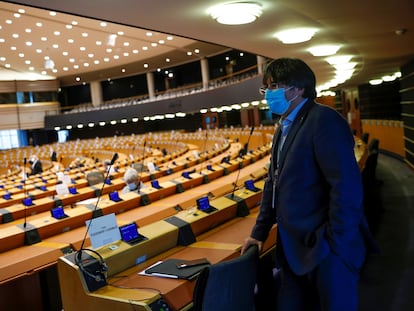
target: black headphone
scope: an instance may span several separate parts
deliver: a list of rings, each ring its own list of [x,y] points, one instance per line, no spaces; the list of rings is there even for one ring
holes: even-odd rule
[[[75,263],[79,268],[85,276],[87,276],[93,280],[97,282],[106,282],[106,272],[108,271],[108,267],[103,257],[97,252],[91,249],[80,249],[75,255]],[[98,258],[98,267],[92,266],[93,271],[89,271],[92,269],[85,267],[84,263],[89,263],[90,259],[86,259],[82,260],[82,252],[86,252],[85,251],[95,254]]]

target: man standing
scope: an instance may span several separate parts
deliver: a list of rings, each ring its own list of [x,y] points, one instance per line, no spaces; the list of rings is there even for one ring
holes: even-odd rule
[[[363,212],[362,201],[363,197],[360,171],[354,155],[354,140],[350,129],[345,119],[332,108],[315,103],[315,75],[307,64],[298,59],[283,58],[272,61],[265,70],[262,90],[270,110],[281,116],[280,124],[273,140],[271,163],[263,194],[259,215],[250,237],[245,240],[242,252],[251,244],[257,244],[260,250],[273,224],[277,223],[277,243],[276,252],[277,264],[281,271],[281,286],[278,298],[278,311],[320,310],[325,311],[356,311],[358,307],[358,289],[359,271],[364,262],[367,249],[377,247],[369,231]]]

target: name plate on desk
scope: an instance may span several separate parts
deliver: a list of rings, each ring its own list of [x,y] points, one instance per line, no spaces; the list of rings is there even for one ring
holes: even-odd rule
[[[117,241],[121,239],[120,233],[118,228],[116,218],[114,213],[110,214],[99,217],[86,221],[86,226],[89,227],[89,234],[92,246],[95,249],[107,244]]]

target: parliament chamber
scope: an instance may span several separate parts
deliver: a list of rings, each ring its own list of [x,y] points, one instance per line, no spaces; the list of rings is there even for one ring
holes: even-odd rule
[[[170,258],[186,260],[206,258],[213,264],[239,256],[242,243],[254,225],[268,164],[274,126],[263,126],[252,131],[248,128],[202,130],[190,133],[176,131],[76,141],[63,144],[34,147],[45,168],[43,173],[21,180],[25,166],[16,167],[12,174],[3,175],[1,180],[0,271],[2,303],[11,309],[16,306],[24,307],[30,305],[31,311],[61,304],[65,310],[98,308],[102,310],[130,310],[132,305],[135,310],[186,310],[191,308],[194,280],[174,279],[144,275],[140,273],[156,262]],[[119,240],[90,251],[91,244],[84,221],[115,213],[118,227],[135,222],[145,240],[133,245]],[[138,164],[141,179],[145,185],[139,192],[120,193],[124,185],[123,174],[127,168]],[[89,186],[86,176],[93,171],[104,171],[103,161],[117,153],[114,173],[102,183]],[[356,137],[355,155],[362,169],[367,155],[367,146]],[[7,160],[18,163],[35,150],[23,149],[10,152]],[[69,187],[77,190],[58,195],[59,172],[66,176]],[[10,291],[23,292],[30,283],[30,298],[21,297],[19,302],[7,300]],[[197,200],[206,195],[215,212],[207,213],[197,208]],[[101,260],[108,268],[104,281],[98,282],[89,278],[100,270]],[[275,246],[276,234],[271,234],[265,245],[263,256],[270,254]],[[54,219],[49,211],[57,206],[62,206],[67,217],[62,219]],[[76,258],[80,251],[80,256],[90,256],[93,268],[83,267]],[[56,150],[60,162],[48,162],[50,147]],[[119,191],[120,202],[110,200],[109,192]],[[248,180],[253,181],[255,189],[249,191],[243,183]],[[74,155],[83,159],[84,165],[76,168]],[[30,207],[22,204],[23,198],[32,198]],[[158,180],[159,188],[150,186],[153,180]],[[248,141],[248,152],[240,152]],[[5,194],[11,194],[7,200]]]
[[[21,1],[2,1],[0,8],[5,21],[0,26],[0,42],[4,48],[0,57],[0,130],[18,129],[19,144],[3,146],[0,155],[0,310],[62,311],[85,310],[192,310],[197,277],[183,277],[175,270],[175,274],[147,272],[161,264],[177,260],[181,263],[202,259],[213,265],[240,258],[244,239],[249,236],[257,218],[277,122],[257,89],[262,85],[262,74],[266,63],[273,58],[288,56],[303,58],[314,69],[319,85],[330,80],[337,68],[302,49],[308,43],[286,44],[269,40],[279,13],[293,22],[328,26],[317,33],[317,39],[345,38],[338,54],[352,56],[345,64],[355,66],[351,80],[333,87],[328,83],[318,90],[317,102],[334,108],[347,120],[355,140],[354,154],[363,176],[365,191],[365,211],[375,230],[382,212],[379,198],[392,186],[399,188],[399,177],[382,180],[376,169],[378,163],[384,171],[384,154],[399,162],[385,168],[402,167],[403,174],[414,167],[413,79],[412,34],[408,9],[400,9],[402,17],[391,27],[408,27],[399,29],[382,29],[382,24],[390,25],[395,18],[388,12],[382,19],[383,3],[368,8],[369,3],[335,3],[336,14],[324,4],[267,2],[264,20],[239,28],[219,28],[215,21],[199,12],[208,2],[179,0],[171,6],[161,2],[135,1],[101,4],[75,0],[67,2]],[[376,258],[368,258],[370,274],[362,274],[361,306],[387,310],[382,302],[394,290],[402,296],[409,279],[400,280],[393,267],[400,266],[399,257],[391,267],[389,260],[397,253],[409,263],[413,254],[399,252],[413,236],[393,211],[383,216],[390,229],[377,235],[385,251],[380,266]],[[268,286],[268,275],[273,276],[277,228],[275,224],[261,254],[258,275],[255,294],[263,310],[272,310],[274,289]],[[91,236],[94,224],[105,218],[115,222],[115,231],[133,227],[139,231],[139,240],[131,243],[122,236],[94,247]],[[124,193],[124,174],[131,167],[136,169],[143,186],[136,191]],[[367,83],[381,74],[388,78],[396,69],[400,75],[396,80],[384,80],[380,86]],[[31,175],[33,155],[41,161],[44,172]],[[371,27],[360,26],[359,22],[369,23],[356,14],[370,10]],[[394,206],[396,195],[393,189],[387,204]],[[387,250],[388,243],[397,245],[397,252]],[[320,94],[326,88],[335,90],[334,94]],[[391,278],[382,279],[386,265]],[[393,310],[404,310],[393,300]],[[339,33],[328,34],[333,29],[347,29]],[[29,78],[36,72],[42,77],[38,80]],[[209,209],[205,211],[200,202],[207,202]],[[321,19],[320,14],[330,16],[330,21]],[[401,199],[400,208],[410,205]],[[108,42],[115,32],[117,40]],[[354,14],[345,14],[352,6]],[[377,285],[383,292],[372,291]],[[363,32],[374,29],[374,35]]]

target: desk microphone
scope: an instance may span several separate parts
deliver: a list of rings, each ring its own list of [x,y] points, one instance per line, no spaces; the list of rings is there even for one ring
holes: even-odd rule
[[[27,180],[26,172],[26,168],[27,160],[25,156],[23,162],[24,163],[23,170],[23,179],[24,197],[23,201],[24,209],[24,222],[23,226],[24,232],[24,244],[27,245],[31,245],[42,241],[39,233],[36,228],[32,226],[32,228],[28,228],[27,223],[27,210],[28,198],[26,186],[26,178]]]
[[[237,176],[235,181],[233,190],[231,196],[231,198],[234,198],[234,193],[237,187],[237,184],[239,177],[242,166],[243,165],[239,165]],[[247,141],[245,145],[245,150],[248,150],[248,146],[249,142],[254,130],[254,126],[252,126]]]
[[[206,130],[206,133],[205,138],[203,143],[203,147],[202,150],[199,155],[200,155],[206,151],[206,146],[208,138],[208,130]],[[200,165],[200,175],[202,174],[203,164],[204,161],[202,161]]]
[[[81,246],[74,256],[75,263],[79,268],[83,274],[89,290],[93,291],[102,287],[107,284],[106,279],[106,272],[109,270],[104,259],[98,252],[91,249],[84,248],[84,244],[95,214],[97,209],[97,207],[103,191],[103,189],[109,176],[112,166],[118,158],[118,153],[115,153],[111,160],[108,168],[100,191],[95,205],[93,210],[91,219],[88,224],[84,237],[82,241]],[[99,258],[97,259],[92,257],[84,259],[82,257],[82,252],[87,252],[95,254]]]
[[[137,190],[139,194],[140,193],[141,183],[141,179],[144,167],[145,152],[146,144],[146,140],[144,140],[143,146],[143,150],[141,164],[139,174],[139,182],[137,186]]]
[[[98,196],[97,199],[96,203],[92,212],[92,216],[91,220],[88,225],[80,248],[78,252],[77,257],[79,258],[81,257],[81,253],[83,249],[85,241],[91,225],[93,217],[97,209],[98,204],[102,194],[103,189],[106,183],[104,182],[106,181],[108,177],[112,166],[118,157],[118,155],[119,154],[115,153],[112,158],[106,173],[106,175],[102,184],[102,186]]]
[[[24,159],[23,174],[23,178],[24,196],[25,200],[27,199],[26,182],[26,177],[27,179],[26,172],[26,168],[27,160],[25,156]],[[24,203],[24,226],[23,224],[24,229],[26,229],[27,223],[27,207]]]

